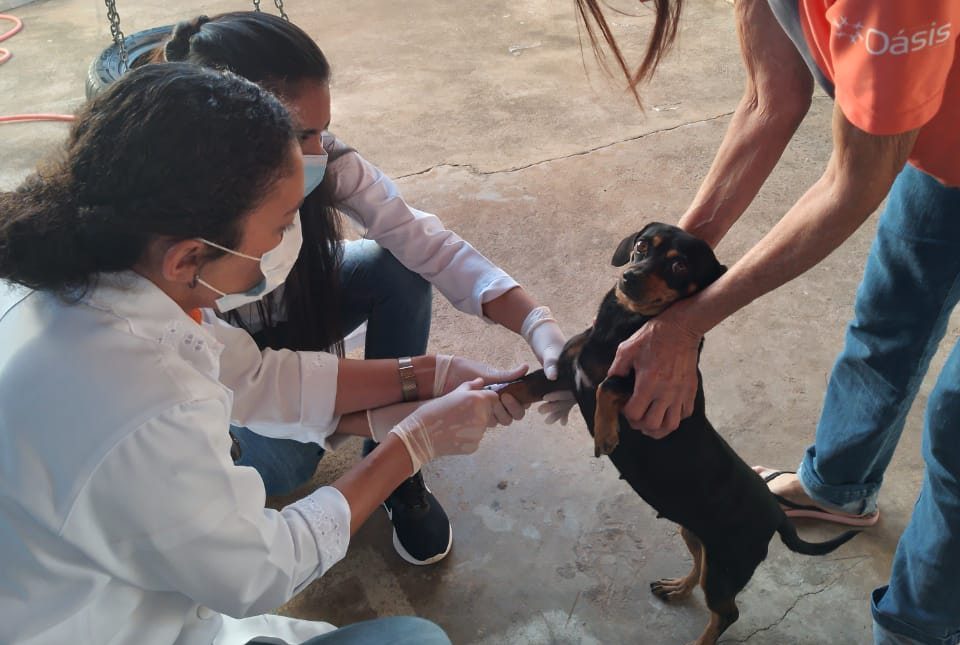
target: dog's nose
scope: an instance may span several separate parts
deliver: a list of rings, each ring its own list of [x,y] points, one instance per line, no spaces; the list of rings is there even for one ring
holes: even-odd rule
[[[640,280],[640,273],[635,271],[630,270],[623,273],[622,278],[624,284],[630,286],[638,284]]]

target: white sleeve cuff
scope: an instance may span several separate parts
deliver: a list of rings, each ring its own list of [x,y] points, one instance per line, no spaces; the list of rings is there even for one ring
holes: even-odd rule
[[[317,576],[321,576],[346,555],[350,539],[351,510],[347,501],[339,490],[331,486],[326,486],[284,508],[283,513],[294,512],[300,515],[306,523],[316,542],[319,562]]]
[[[487,303],[501,296],[512,289],[520,286],[518,282],[504,272],[503,275],[499,276],[482,287],[478,288],[475,294],[477,305],[477,315],[488,324],[498,324],[483,314],[483,304]]]
[[[303,441],[313,441],[319,444],[326,450],[336,447],[329,442],[329,438],[336,430],[340,417],[334,413],[337,390],[337,378],[339,367],[339,360],[336,355],[323,352],[299,352],[301,368],[301,412],[302,434],[296,438]]]

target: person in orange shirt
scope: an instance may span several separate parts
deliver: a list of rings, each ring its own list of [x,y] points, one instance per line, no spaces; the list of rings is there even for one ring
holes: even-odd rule
[[[679,225],[715,246],[753,200],[808,110],[815,80],[834,97],[832,154],[821,178],[785,214],[780,221],[717,282],[696,296],[676,303],[621,345],[610,374],[636,373],[635,392],[623,411],[634,427],[656,438],[668,435],[693,409],[699,341],[706,332],[757,298],[807,271],[839,246],[888,198],[867,262],[843,348],[832,373],[816,435],[796,474],[758,468],[791,516],[816,517],[844,524],[870,526],[878,520],[877,494],[913,400],[960,295],[960,70],[957,62],[960,3],[955,0],[738,0],[735,8],[748,83],[711,168]],[[896,550],[889,583],[872,594],[874,637],[877,644],[960,644],[960,445],[955,432],[960,413],[960,344],[953,348],[929,397],[924,423],[923,452],[926,468],[920,497]],[[600,51],[599,30],[633,90],[650,77],[676,34],[682,1],[652,0],[657,18],[645,58],[637,71],[630,70],[608,28],[598,0],[577,0],[594,48]]]

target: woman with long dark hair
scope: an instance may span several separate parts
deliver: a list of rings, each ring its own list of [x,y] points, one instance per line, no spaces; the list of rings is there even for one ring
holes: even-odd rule
[[[701,336],[746,305],[814,267],[853,234],[886,199],[858,292],[845,343],[829,381],[814,444],[808,448],[796,472],[757,467],[789,515],[869,527],[879,520],[878,494],[909,411],[960,297],[960,6],[956,0],[901,2],[890,0],[736,0],[735,11],[746,73],[745,90],[712,166],[691,205],[679,220],[680,226],[716,245],[752,202],[809,109],[815,82],[833,98],[833,150],[821,178],[786,212],[782,219],[717,282],[696,296],[673,305],[621,346],[611,374],[636,373],[636,390],[623,411],[634,426],[658,438],[669,433],[693,410]],[[871,605],[875,643],[886,645],[960,643],[960,446],[956,436],[960,409],[960,345],[955,344],[929,397],[923,429],[925,470],[922,490],[894,558],[889,584],[874,590]],[[677,32],[682,0],[650,0],[657,18],[644,60],[636,71],[630,70],[603,15],[600,0],[576,0],[596,49],[608,45],[633,91],[652,74]]]
[[[265,491],[257,472],[233,464],[228,428],[231,421],[269,435],[326,443],[347,414],[400,402],[402,393],[395,360],[344,360],[324,352],[261,350],[247,333],[211,314],[255,302],[282,283],[300,254],[304,164],[295,127],[281,103],[266,90],[235,75],[184,64],[163,64],[134,69],[80,111],[62,152],[12,192],[0,192],[0,584],[0,642],[159,645],[238,645],[250,643],[450,643],[438,627],[416,618],[382,619],[335,630],[330,624],[269,615],[344,556],[352,534],[398,485],[436,456],[474,452],[487,427],[516,418],[480,378],[457,384],[456,365],[428,356],[416,357],[415,397],[426,398],[449,391],[374,433],[380,447],[335,481],[277,512],[264,507]]]
[[[426,348],[431,316],[431,284],[458,309],[500,324],[522,335],[550,375],[555,378],[555,363],[565,339],[548,308],[539,306],[513,279],[440,222],[436,216],[408,206],[389,177],[330,133],[330,66],[317,44],[296,25],[263,12],[238,12],[180,22],[156,59],[190,62],[230,70],[275,92],[298,119],[307,177],[303,213],[305,247],[282,294],[258,306],[242,309],[227,319],[252,331],[262,347],[312,349],[332,346],[361,323],[367,322],[365,357],[370,358],[401,357],[422,354]],[[394,526],[394,546],[403,559],[415,564],[430,564],[444,558],[452,546],[452,530],[446,514],[418,473],[389,496],[384,505]],[[315,445],[267,441],[245,428],[235,428],[242,462],[259,468],[271,493],[289,492],[311,476],[322,453]],[[338,210],[362,228],[364,240],[342,243]],[[551,419],[565,417],[570,401],[557,401]],[[365,454],[376,446],[372,440],[365,443]]]

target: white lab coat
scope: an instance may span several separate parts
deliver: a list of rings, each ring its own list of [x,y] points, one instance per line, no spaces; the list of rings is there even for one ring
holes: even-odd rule
[[[362,231],[364,239],[372,240],[391,253],[408,269],[420,275],[434,286],[460,311],[483,318],[482,305],[519,286],[515,280],[455,233],[445,228],[437,216],[411,207],[403,199],[395,183],[379,169],[335,137],[327,150],[332,160],[325,171],[332,182],[333,203]],[[258,331],[262,326],[255,305],[247,305],[237,310],[247,327],[252,331]],[[286,320],[279,298],[274,297],[274,320]]]
[[[267,615],[344,557],[349,540],[350,508],[340,492],[328,486],[278,512],[264,508],[265,491],[256,470],[232,464],[228,428],[231,421],[262,433],[324,443],[338,422],[333,413],[337,360],[327,353],[260,352],[248,334],[214,319],[199,326],[155,285],[131,272],[107,276],[76,305],[48,293],[0,285],[0,643],[7,645],[47,644],[238,645],[260,635],[294,643],[334,629],[328,624]]]

